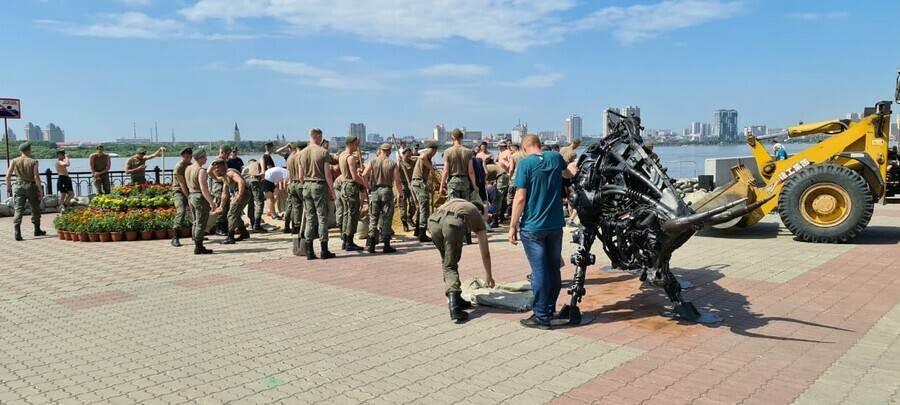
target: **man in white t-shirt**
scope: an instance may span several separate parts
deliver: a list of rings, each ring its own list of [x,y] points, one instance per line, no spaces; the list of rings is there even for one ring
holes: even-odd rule
[[[276,166],[265,170],[263,185],[266,197],[268,199],[270,208],[269,215],[273,220],[284,220],[277,214],[278,210],[277,207],[283,205],[286,200],[287,195],[286,190],[286,182],[288,178],[288,172],[286,168]]]

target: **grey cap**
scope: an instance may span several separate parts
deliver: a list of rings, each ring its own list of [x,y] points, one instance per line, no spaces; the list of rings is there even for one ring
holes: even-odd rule
[[[207,153],[206,149],[202,148],[199,148],[193,152],[193,158],[196,160],[207,157]]]
[[[429,142],[424,146],[427,148],[432,148],[436,149],[439,148],[439,144],[436,142]]]
[[[380,149],[383,150],[389,151],[392,149],[391,145],[387,143],[383,143],[382,145],[381,143]]]
[[[31,150],[31,146],[30,142],[23,142],[23,143],[19,145],[19,151],[23,152],[25,151],[29,151]]]
[[[192,148],[188,147],[184,147],[186,148],[181,149],[180,154],[181,155],[187,154],[191,154],[193,153]]]
[[[225,164],[225,160],[221,158],[217,158],[210,164],[215,165],[223,165]]]
[[[143,148],[138,148],[136,152],[136,154],[146,154],[146,150]]]
[[[345,144],[349,144],[355,142],[360,139],[356,136],[350,135],[345,140]]]
[[[226,153],[231,153],[232,149],[231,145],[225,144],[221,146],[220,147],[220,151]]]

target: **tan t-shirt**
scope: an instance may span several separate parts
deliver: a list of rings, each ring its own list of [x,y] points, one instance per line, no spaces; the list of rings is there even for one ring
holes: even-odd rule
[[[258,177],[261,173],[261,167],[259,161],[255,161],[247,164],[243,169],[243,173],[245,180],[251,183],[260,181],[259,177]]]
[[[185,171],[185,181],[188,188],[189,193],[200,193],[201,191],[200,185],[199,176],[200,171],[205,169],[195,162],[187,167]]]
[[[351,154],[348,150],[344,150],[339,156],[339,167],[341,176],[346,179],[353,179],[352,172],[351,174],[348,160]]]
[[[468,168],[469,163],[472,159],[472,151],[462,146],[456,145],[445,150],[444,155],[445,169],[449,174],[451,176],[463,176],[468,175]]]
[[[453,213],[467,217],[466,218],[466,224],[469,232],[477,232],[486,229],[481,213],[475,205],[464,199],[456,198],[452,198],[438,208],[436,212],[444,211]]]
[[[400,169],[400,181],[404,186],[408,186],[408,181],[412,179],[413,174],[414,162],[412,161],[406,161],[401,159],[398,164]]]
[[[299,160],[302,167],[303,168],[304,180],[325,180],[325,164],[329,164],[331,160],[330,154],[319,145],[312,144],[300,151]]]
[[[496,180],[501,174],[505,174],[505,172],[499,165],[493,164],[488,164],[485,168],[486,180],[492,182]]]
[[[110,162],[110,155],[106,154],[101,155],[98,153],[94,153],[90,156],[93,158],[93,165],[92,169],[99,172],[107,169]]]
[[[222,176],[225,186],[225,187],[229,188],[236,193],[239,188],[239,183],[227,175],[230,172],[236,173],[241,180],[239,181],[243,181],[243,179],[240,175],[240,172],[233,168],[228,168],[226,174]]]
[[[521,159],[525,157],[524,153],[520,151],[511,155],[510,159],[513,165],[513,169],[511,175],[512,178],[515,178],[516,168],[518,167],[518,163]]]
[[[35,168],[39,165],[37,160],[23,155],[12,160],[10,164],[10,169],[16,176],[17,182],[25,182],[34,183],[34,176]]]
[[[177,192],[181,192],[181,187],[177,181],[174,177],[177,175],[181,175],[186,181],[185,174],[186,170],[190,165],[190,163],[187,163],[183,160],[179,160],[176,164],[173,170],[173,187],[173,191]]]
[[[417,179],[422,181],[427,182],[430,177],[430,168],[425,165],[425,159],[420,156],[416,162],[413,170],[412,179]]]
[[[145,159],[137,156],[133,156],[126,162],[126,170],[130,170],[141,166],[145,164]],[[140,177],[145,176],[145,169],[143,169],[138,171],[132,172],[130,175],[133,177]]]
[[[289,181],[300,181],[299,153],[292,153],[286,161],[287,171],[288,171]]]
[[[391,186],[394,180],[394,171],[396,167],[396,163],[392,160],[386,157],[378,157],[371,163],[372,167],[372,175],[375,186]]]

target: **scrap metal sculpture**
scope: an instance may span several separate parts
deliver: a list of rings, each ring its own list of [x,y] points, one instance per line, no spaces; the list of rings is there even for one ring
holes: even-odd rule
[[[681,297],[682,286],[671,271],[669,263],[673,252],[684,244],[693,234],[704,226],[725,222],[753,211],[767,200],[748,205],[744,199],[697,214],[683,200],[656,154],[646,147],[640,134],[641,128],[639,117],[628,117],[609,112],[614,119],[609,122],[610,134],[586,150],[577,162],[579,170],[574,182],[574,191],[570,198],[577,211],[581,225],[573,234],[573,242],[579,246],[570,259],[576,268],[573,284],[567,290],[572,297],[569,305],[564,305],[559,314],[557,324],[584,325],[593,319],[591,315],[581,313],[577,305],[585,294],[585,269],[596,261],[591,249],[595,239],[599,239],[614,268],[640,273],[640,280],[663,289],[674,306],[671,315],[675,319],[703,323],[718,323],[722,318],[708,312],[702,312]]]

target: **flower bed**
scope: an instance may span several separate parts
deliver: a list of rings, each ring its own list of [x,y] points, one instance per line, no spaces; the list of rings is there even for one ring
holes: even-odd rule
[[[153,239],[153,232],[171,237],[168,231],[172,229],[175,212],[174,201],[171,195],[171,185],[141,185],[139,186],[122,186],[114,188],[109,196],[97,196],[90,202],[90,207],[66,212],[54,219],[53,225],[60,234],[70,240],[92,241],[97,240],[136,240],[136,236],[120,237],[124,234],[143,233],[142,239]],[[179,228],[190,228],[190,221],[186,217]],[[100,236],[88,238],[89,234],[97,234]]]

